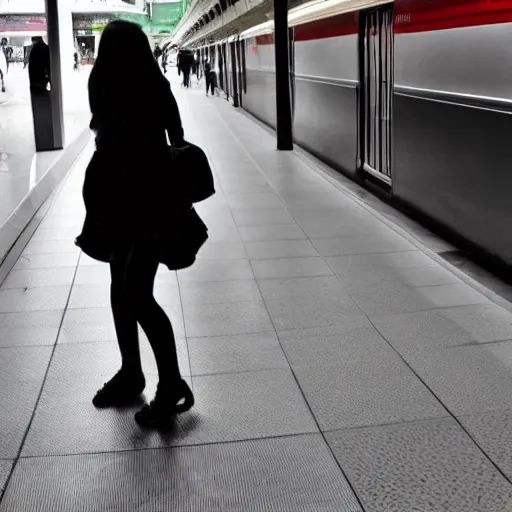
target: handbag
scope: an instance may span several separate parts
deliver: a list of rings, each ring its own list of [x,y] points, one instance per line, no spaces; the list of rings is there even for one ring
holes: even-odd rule
[[[184,197],[192,203],[197,203],[203,201],[215,194],[215,190],[213,174],[207,157],[203,150],[196,145],[186,142],[186,145],[180,148],[169,146],[173,169],[172,179],[178,181],[178,186]]]
[[[156,239],[157,251],[160,263],[165,264],[171,271],[180,270],[191,266],[195,261],[198,253],[200,249],[208,239],[208,229],[193,207],[188,210],[185,210],[181,218],[176,220],[166,229],[160,228],[157,234]]]

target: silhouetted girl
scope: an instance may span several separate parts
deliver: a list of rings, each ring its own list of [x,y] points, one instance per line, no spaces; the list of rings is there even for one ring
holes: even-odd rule
[[[183,145],[183,131],[179,111],[168,82],[163,76],[154,58],[147,38],[138,25],[123,21],[113,21],[104,30],[99,47],[98,55],[89,80],[89,97],[92,116],[91,127],[96,133],[96,151],[87,170],[83,194],[89,223],[99,226],[94,244],[108,246],[111,275],[111,304],[122,361],[122,368],[94,397],[93,402],[96,407],[112,407],[131,401],[143,392],[145,385],[139,349],[138,323],[146,333],[154,353],[159,373],[159,384],[153,401],[138,412],[134,418],[143,426],[157,426],[176,412],[188,411],[194,402],[192,392],[180,374],[172,326],[166,314],[153,297],[153,288],[159,262],[155,241],[159,225],[190,206],[180,199],[179,193],[162,186],[162,174],[172,172],[166,135],[176,147]],[[134,79],[133,69],[137,69],[137,80]]]

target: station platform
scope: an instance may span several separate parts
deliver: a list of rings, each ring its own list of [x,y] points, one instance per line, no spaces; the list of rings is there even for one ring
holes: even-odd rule
[[[193,387],[197,405],[165,433],[141,430],[133,420],[134,408],[97,411],[90,402],[96,390],[117,371],[120,361],[109,304],[109,268],[82,255],[73,244],[84,216],[81,195],[84,170],[93,149],[91,143],[57,193],[48,212],[0,288],[0,488],[4,489],[0,512],[112,511],[269,512],[512,512],[512,315],[510,303],[487,290],[439,257],[433,246],[445,244],[425,231],[424,239],[361,199],[363,189],[328,172],[302,152],[276,152],[275,135],[221,98],[208,98],[199,86],[182,91],[171,67],[173,88],[180,106],[187,138],[207,150],[216,175],[218,194],[196,207],[210,230],[210,238],[193,268],[177,273],[160,270],[155,294],[170,316],[177,334],[181,369]],[[142,338],[148,400],[156,387],[156,369],[148,343]]]

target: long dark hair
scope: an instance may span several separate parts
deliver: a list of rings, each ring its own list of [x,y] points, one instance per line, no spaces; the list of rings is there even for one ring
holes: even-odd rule
[[[92,112],[102,105],[107,105],[111,108],[116,106],[134,109],[139,105],[143,108],[151,108],[148,102],[157,105],[168,85],[154,57],[147,37],[139,25],[131,22],[120,20],[116,20],[109,23],[103,31],[100,42],[97,57],[89,79],[89,93]]]

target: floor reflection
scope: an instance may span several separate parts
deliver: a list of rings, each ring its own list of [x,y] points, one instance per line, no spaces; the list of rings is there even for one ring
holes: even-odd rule
[[[43,153],[36,154],[33,127],[28,74],[28,69],[23,69],[23,65],[12,65],[6,78],[6,93],[0,93],[0,228],[3,226],[23,199],[45,174],[54,161],[58,158],[59,152]],[[89,111],[87,95],[87,82],[90,69],[86,68],[78,72],[68,72],[63,77],[63,99],[65,140],[67,145],[77,138],[87,126],[89,118]]]

